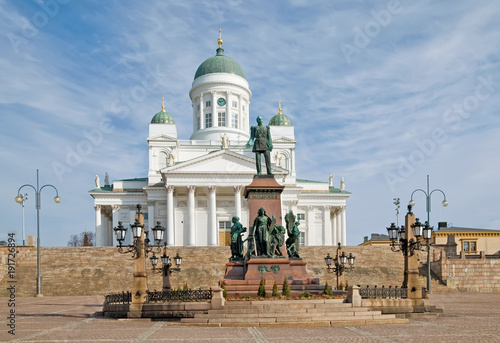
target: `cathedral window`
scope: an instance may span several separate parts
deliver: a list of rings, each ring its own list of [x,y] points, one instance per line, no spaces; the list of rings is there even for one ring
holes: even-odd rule
[[[197,130],[200,130],[200,116],[201,115],[197,114],[196,119],[196,124]]]
[[[305,246],[305,232],[301,231],[300,233],[299,240],[299,246]]]
[[[226,125],[226,116],[225,112],[218,112],[218,126],[221,127],[225,127]]]
[[[298,213],[297,216],[297,220],[301,221],[305,220],[305,214],[303,213]]]
[[[212,113],[209,113],[205,114],[205,128],[213,127],[212,126]]]
[[[211,107],[211,101],[206,101],[206,107]]]
[[[230,222],[232,221],[219,221],[219,245],[222,246],[230,246],[231,242],[231,237],[230,232],[232,223]]]
[[[238,114],[234,113],[232,113],[231,120],[231,127],[234,128],[238,128]]]
[[[232,106],[233,108],[237,108],[237,105],[238,107],[237,101],[232,101]]]

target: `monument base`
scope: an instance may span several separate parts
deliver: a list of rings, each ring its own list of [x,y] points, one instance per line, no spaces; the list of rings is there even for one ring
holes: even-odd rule
[[[313,294],[321,294],[324,290],[324,285],[319,285],[319,278],[311,278],[306,269],[307,262],[300,260],[290,260],[286,258],[268,258],[255,257],[246,261],[234,261],[226,263],[226,272],[224,278],[221,282],[224,286],[228,296],[256,296],[261,280],[264,280],[266,292],[270,297],[275,281],[280,293],[282,289],[285,278],[288,280],[292,296],[298,296],[306,292]]]

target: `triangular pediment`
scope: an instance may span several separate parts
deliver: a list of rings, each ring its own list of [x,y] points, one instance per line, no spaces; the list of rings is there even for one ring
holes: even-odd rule
[[[168,177],[168,175],[185,174],[201,174],[236,175],[252,175],[256,174],[255,158],[250,157],[228,150],[223,149],[218,151],[212,152],[202,156],[167,167],[162,169],[161,173]],[[288,171],[280,167],[272,166],[272,172],[276,175],[284,175],[288,174]],[[262,170],[266,171],[264,164]]]
[[[296,141],[295,140],[285,136],[282,136],[276,139],[273,139],[273,142],[276,143],[276,142],[283,143],[296,143]]]
[[[177,141],[177,137],[176,139],[175,137],[163,134],[159,134],[161,135],[157,135],[147,138],[148,142],[153,141]]]

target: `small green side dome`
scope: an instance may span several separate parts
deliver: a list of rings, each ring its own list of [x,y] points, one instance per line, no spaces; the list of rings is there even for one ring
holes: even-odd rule
[[[211,57],[204,61],[198,68],[195,74],[194,79],[196,79],[204,75],[214,73],[225,73],[234,74],[246,79],[245,73],[239,64],[234,60],[224,55],[224,49],[218,47],[216,56]]]
[[[269,125],[280,126],[292,126],[292,123],[288,116],[287,116],[282,113],[281,106],[281,100],[279,103],[279,109],[278,114],[272,117],[269,123]]]
[[[162,98],[162,110],[154,115],[154,116],[151,121],[152,124],[175,124],[175,120],[174,119],[169,113],[165,111],[164,100],[164,98]]]

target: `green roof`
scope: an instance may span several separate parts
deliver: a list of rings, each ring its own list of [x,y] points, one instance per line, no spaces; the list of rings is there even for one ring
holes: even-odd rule
[[[246,79],[245,73],[239,64],[234,60],[224,55],[224,49],[218,47],[216,56],[211,57],[204,61],[198,68],[195,74],[194,80],[204,75],[214,73],[225,73],[234,74]]]
[[[167,112],[163,110],[155,114],[151,121],[152,124],[175,124],[175,121],[173,117]]]
[[[278,114],[271,118],[269,125],[280,126],[292,126],[291,119],[290,121],[289,117],[281,113]]]

